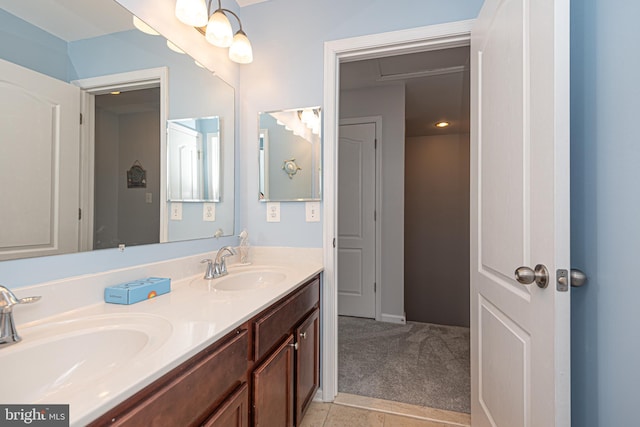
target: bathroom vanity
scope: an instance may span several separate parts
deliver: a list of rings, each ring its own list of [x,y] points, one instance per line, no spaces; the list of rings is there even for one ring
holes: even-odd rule
[[[299,424],[319,385],[319,318],[322,259],[321,249],[254,247],[251,265],[239,265],[230,259],[228,276],[207,281],[201,261],[210,253],[20,288],[12,289],[18,298],[41,294],[42,299],[36,303],[17,307],[13,315],[23,342],[1,349],[0,363],[13,367],[6,380],[13,386],[0,388],[0,400],[6,403],[33,404],[65,403],[70,405],[70,426],[197,426],[291,426]],[[148,276],[172,278],[170,293],[131,305],[108,304],[103,301],[104,287]],[[26,378],[20,372],[34,373]]]
[[[319,295],[320,277],[316,276],[248,321],[243,323],[227,335],[94,421],[88,426],[147,426],[151,425],[228,427],[253,425],[268,426],[291,426],[299,424],[319,385]]]

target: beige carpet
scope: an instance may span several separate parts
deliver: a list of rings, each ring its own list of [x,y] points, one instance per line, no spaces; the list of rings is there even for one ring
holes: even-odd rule
[[[340,392],[383,399],[458,412],[470,413],[469,328],[412,322],[403,325],[380,322],[368,319],[340,316],[338,343],[339,371],[338,388]]]

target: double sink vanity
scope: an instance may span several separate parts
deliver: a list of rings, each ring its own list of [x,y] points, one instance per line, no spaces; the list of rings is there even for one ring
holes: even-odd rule
[[[13,313],[22,342],[0,348],[0,364],[9,368],[4,380],[13,386],[0,388],[0,401],[6,404],[69,404],[71,426],[120,426],[176,425],[237,426],[260,425],[297,426],[319,385],[319,325],[321,249],[253,248],[252,264],[242,265],[229,260],[228,275],[214,279],[204,279],[200,255],[15,289],[18,299],[41,294],[41,301],[16,307]],[[132,305],[107,304],[102,301],[103,287],[141,276],[172,277],[172,292]]]

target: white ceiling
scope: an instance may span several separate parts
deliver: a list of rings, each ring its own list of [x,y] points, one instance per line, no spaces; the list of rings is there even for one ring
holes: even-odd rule
[[[0,0],[0,7],[13,14],[68,42],[99,36],[115,32],[128,30],[133,28],[131,15],[128,11],[113,0]]]
[[[469,74],[468,70],[469,54],[469,47],[454,48],[402,55],[346,63],[342,64],[340,78],[341,90],[347,90],[401,83],[405,84],[406,99],[405,112],[406,136],[436,135],[446,133],[469,133]],[[435,128],[434,124],[442,119],[451,122],[451,127],[444,129]]]

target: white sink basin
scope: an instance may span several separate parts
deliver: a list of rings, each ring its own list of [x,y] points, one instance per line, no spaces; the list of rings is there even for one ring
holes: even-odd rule
[[[206,280],[201,278],[194,280],[190,285],[194,287],[204,287],[211,291],[237,291],[256,290],[268,288],[279,284],[286,280],[287,276],[285,272],[275,269],[262,269],[258,270],[238,271],[232,271],[227,275],[216,279]]]
[[[276,271],[256,271],[254,272],[246,272],[231,274],[219,279],[214,285],[215,289],[231,291],[259,289],[269,287],[280,283],[286,279],[286,274]]]
[[[12,387],[0,387],[0,401],[12,403],[46,401],[54,401],[57,393],[73,388],[82,391],[82,384],[98,382],[114,374],[124,367],[160,348],[172,332],[172,325],[162,317],[147,315],[122,314],[118,315],[90,316],[86,318],[19,329],[23,341],[0,350],[0,365],[6,367],[3,380]]]

